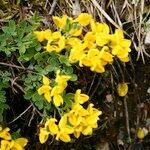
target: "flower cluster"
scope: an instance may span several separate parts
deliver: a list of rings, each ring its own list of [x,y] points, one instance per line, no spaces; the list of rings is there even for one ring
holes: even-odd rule
[[[4,128],[4,130],[1,126],[0,128],[0,141],[1,139],[0,146],[0,150],[24,150],[24,148],[26,145],[28,141],[26,138],[20,138],[13,140],[9,132],[11,130],[8,128]]]
[[[61,18],[56,16],[52,18],[55,24],[58,28],[58,31],[53,32],[49,29],[44,31],[36,31],[34,32],[38,40],[38,41],[42,42],[46,39],[47,43],[44,48],[49,52],[55,51],[60,53],[63,50],[69,51],[69,58],[68,58],[71,63],[75,63],[79,62],[79,66],[81,67],[85,66],[90,67],[91,71],[94,71],[98,73],[101,73],[105,71],[105,66],[108,64],[112,63],[114,57],[118,57],[122,62],[128,62],[129,60],[128,53],[132,50],[130,49],[131,41],[129,40],[124,38],[123,31],[120,29],[116,29],[114,34],[110,34],[110,30],[107,24],[103,23],[95,22],[91,15],[86,13],[81,13],[78,17],[74,19],[65,15],[64,14]]]
[[[48,119],[43,127],[40,128],[39,139],[41,143],[45,143],[50,135],[55,136],[56,140],[60,140],[64,142],[70,142],[71,140],[70,135],[72,134],[77,138],[79,138],[82,132],[83,135],[91,135],[93,131],[93,129],[98,127],[97,121],[99,120],[99,114],[100,116],[102,112],[95,108],[94,107],[94,106],[91,102],[86,109],[81,105],[85,103],[85,102],[89,100],[89,96],[80,92],[82,91],[79,88],[74,95],[74,101],[72,105],[71,110],[63,115],[60,120],[59,123],[57,119],[53,118]]]
[[[44,95],[44,97],[49,103],[53,100],[54,105],[57,107],[61,105],[62,103],[63,105],[63,99],[61,95],[63,91],[64,91],[67,86],[67,82],[71,77],[67,75],[60,75],[60,71],[57,71],[55,80],[56,84],[57,85],[52,88],[50,85],[50,79],[44,76],[43,77],[43,84],[38,90],[38,94],[40,95]]]

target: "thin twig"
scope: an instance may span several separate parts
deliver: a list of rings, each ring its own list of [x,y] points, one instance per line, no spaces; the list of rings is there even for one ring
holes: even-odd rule
[[[96,73],[95,73],[92,81],[90,85],[89,89],[87,93],[89,96],[89,94],[94,83],[96,77]]]
[[[0,65],[2,65],[16,68],[24,70],[28,70],[33,71],[33,69],[31,69],[19,66],[12,64],[0,62]]]
[[[53,0],[53,2],[51,6],[51,8],[49,12],[49,15],[52,15],[54,10],[57,3],[57,0]]]
[[[97,84],[90,97],[92,100],[93,95],[94,95],[98,88],[101,83],[101,78],[100,76]]]
[[[14,81],[18,78],[13,79],[15,80],[10,79],[12,86],[14,85],[17,86],[25,95],[25,92],[23,88],[18,84]]]
[[[99,8],[99,10],[106,19],[117,28],[121,28],[117,23],[116,24],[112,18],[111,20],[111,18],[102,8],[98,3],[96,0],[92,0],[92,2],[95,6],[95,8],[96,6],[98,10]]]
[[[29,110],[33,105],[32,102],[29,107],[24,111],[17,117],[15,119],[8,123],[9,124],[10,124],[16,121],[17,120]]]
[[[125,95],[124,99],[124,103],[125,111],[126,123],[126,127],[129,140],[131,139],[130,132],[129,120],[129,116],[127,104],[127,97]]]
[[[28,125],[30,128],[31,123],[34,118],[35,112],[36,110],[34,106],[33,108],[32,115],[29,121]]]

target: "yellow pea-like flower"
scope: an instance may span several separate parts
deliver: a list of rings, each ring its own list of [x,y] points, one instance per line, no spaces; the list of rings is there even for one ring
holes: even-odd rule
[[[137,132],[137,137],[142,140],[145,136],[144,131],[142,128],[139,128]]]
[[[90,22],[92,18],[92,16],[90,14],[86,13],[82,13],[73,21],[78,22],[83,26],[87,26]]]
[[[41,144],[45,143],[46,142],[48,138],[50,133],[44,128],[40,128],[39,140]]]
[[[124,97],[128,92],[128,87],[127,83],[119,83],[117,86],[117,91],[119,96]]]

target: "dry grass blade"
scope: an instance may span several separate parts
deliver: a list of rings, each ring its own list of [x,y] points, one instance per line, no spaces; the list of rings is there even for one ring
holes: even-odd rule
[[[112,19],[111,18],[102,8],[98,3],[96,0],[92,0],[93,5],[97,8],[106,19],[117,28],[122,28]]]

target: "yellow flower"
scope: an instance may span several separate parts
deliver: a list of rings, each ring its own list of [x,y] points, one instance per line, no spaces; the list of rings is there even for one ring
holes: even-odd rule
[[[74,99],[75,103],[83,104],[84,103],[89,100],[89,96],[85,94],[81,94],[81,90],[79,89],[78,89],[75,94]]]
[[[58,124],[59,128],[59,131],[56,136],[56,140],[60,140],[59,139],[63,141],[64,142],[70,142],[71,141],[70,134],[72,134],[74,131],[74,129],[67,124],[68,120],[68,114],[65,114],[61,119],[59,122],[59,126]]]
[[[113,62],[113,55],[107,51],[109,51],[109,48],[106,46],[104,46],[101,50],[99,56],[100,58],[106,62],[110,63]]]
[[[59,29],[64,29],[65,27],[68,16],[64,15],[63,14],[62,18],[55,16],[52,17],[53,21],[57,27],[61,28]]]
[[[49,84],[50,84],[50,81],[47,77],[43,76],[43,84],[38,90],[38,94],[40,95],[44,94],[44,98],[49,102],[51,101],[51,93],[50,93],[52,88],[51,87]]]
[[[68,75],[60,75],[60,70],[58,70],[56,74],[56,76],[55,81],[56,81],[58,86],[62,86],[62,87],[66,88],[67,84],[67,81],[72,77]]]
[[[82,134],[85,135],[92,135],[92,131],[93,131],[92,127],[88,126],[84,127],[83,126]]]
[[[60,94],[64,91],[64,87],[62,86],[56,86],[52,88],[51,92],[51,96],[54,96]]]
[[[119,96],[124,97],[128,92],[128,87],[127,83],[119,83],[117,86],[117,91]]]
[[[64,142],[70,142],[71,140],[70,135],[69,137],[70,132],[67,132],[70,130],[64,129],[58,133],[56,137],[56,140],[60,140],[59,139]],[[72,133],[72,132],[71,131],[71,133]]]
[[[83,39],[85,44],[87,48],[94,48],[95,46],[96,37],[94,33],[93,35],[93,32],[87,32],[85,36],[84,35],[84,39]]]
[[[61,95],[54,95],[53,98],[53,102],[56,107],[59,107],[62,103],[63,105],[63,99]]]
[[[46,131],[48,130],[44,128],[40,128],[39,139],[40,143],[42,144],[46,142],[50,133],[51,132]]]
[[[144,131],[142,128],[138,128],[137,135],[138,138],[142,140],[145,136]]]
[[[94,71],[98,73],[102,73],[105,72],[105,69],[102,61],[100,60],[96,62],[95,65],[91,66],[90,69],[92,71]]]
[[[84,55],[85,55],[85,53],[84,49],[87,48],[84,46],[86,45],[82,43],[78,43],[78,44],[74,46],[71,50],[69,57],[69,61],[72,63],[78,62],[78,61],[82,60]]]
[[[49,130],[51,135],[54,135],[58,133],[58,124],[57,126],[55,122],[56,122],[58,121],[54,118],[50,118],[45,124],[45,127],[48,127]]]
[[[5,140],[11,140],[11,136],[9,132],[11,130],[8,128],[3,129],[1,128],[0,134],[0,138],[4,139]]]
[[[24,150],[24,148],[27,144],[28,140],[25,138],[19,138],[15,140],[12,140],[11,143],[11,149],[14,150]]]
[[[82,34],[82,27],[79,27],[79,29],[77,28],[71,28],[70,32],[69,30],[69,35],[72,36],[76,36],[74,37],[79,36]]]
[[[87,13],[81,13],[74,21],[74,22],[78,22],[83,26],[87,26],[90,22],[92,18],[91,15],[90,15]]]
[[[12,148],[11,143],[11,142],[6,140],[1,140],[0,146],[0,150],[11,150],[11,146]]]
[[[112,53],[113,55],[117,55],[117,56],[121,61],[125,62],[129,61],[128,54],[131,50],[130,48],[131,44],[131,41],[126,39],[124,39],[123,31],[120,29],[116,29],[114,35],[111,36],[110,42],[110,46],[112,49]]]
[[[83,129],[83,126],[81,125],[77,126],[75,126],[74,129],[74,133],[73,133],[76,138],[79,138]]]
[[[80,43],[81,43],[81,40],[75,37],[69,37],[66,41],[66,43],[70,49],[71,46],[71,48],[75,46]]]
[[[72,108],[73,111],[74,109],[75,114],[79,114],[79,116],[85,116],[89,114],[87,110],[83,108],[83,106],[78,103],[73,103],[71,108]]]
[[[68,120],[71,125],[73,125],[75,127],[78,126],[81,122],[82,121],[82,116],[80,116],[80,114],[75,111],[75,110],[72,110],[68,113]],[[82,115],[82,114],[81,115]]]
[[[34,33],[36,36],[39,42],[41,42],[45,40],[50,40],[52,35],[52,34],[51,30],[48,29],[44,31],[35,31]]]
[[[36,36],[39,42],[41,42],[45,40],[45,36],[44,31],[35,31],[34,33]]]
[[[88,51],[87,58],[86,57],[84,61],[83,59],[83,64],[85,65],[89,65],[89,66],[91,70],[91,71],[95,71],[99,73],[101,73],[105,71],[104,67],[104,63],[103,62],[100,58],[100,51],[97,49],[91,49]]]
[[[19,138],[15,140],[15,143],[19,144],[21,147],[25,147],[27,144],[28,140],[25,138]]]
[[[90,24],[92,31],[92,32],[97,33],[103,33],[107,35],[108,35],[110,31],[108,25],[104,23],[102,23],[96,22],[92,19],[90,23]]]
[[[109,44],[110,38],[109,34],[103,33],[96,33],[96,44],[101,47],[102,47]]]
[[[43,84],[45,85],[49,85],[50,84],[50,80],[45,76],[43,76]]]
[[[44,48],[49,52],[55,51],[59,53],[60,52],[65,48],[65,41],[66,41],[64,36],[61,35],[61,32],[57,31],[59,32],[54,32],[52,33],[52,37],[48,40],[47,44]]]

